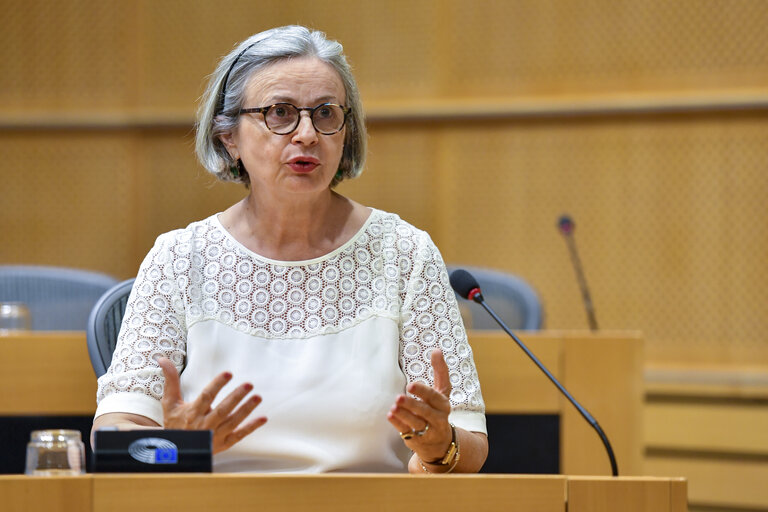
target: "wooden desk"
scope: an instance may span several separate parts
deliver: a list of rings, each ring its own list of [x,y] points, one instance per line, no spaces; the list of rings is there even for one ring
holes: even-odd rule
[[[45,415],[92,415],[95,411],[97,380],[90,363],[84,332],[37,332],[0,336],[0,416]]]
[[[465,512],[469,510],[492,511],[560,512],[687,512],[687,484],[685,479],[640,477],[636,478],[505,475],[450,475],[442,476],[381,474],[271,475],[247,475],[233,474],[135,475],[86,475],[78,477],[50,477],[0,476],[0,494],[3,498],[4,510],[11,512],[42,510],[53,512],[128,512],[176,509],[191,512],[217,510],[246,510],[336,512],[355,512],[371,510]]]
[[[619,475],[643,475],[643,340],[639,332],[602,332],[542,331],[529,333],[523,332],[518,336],[566,388],[597,420],[609,438],[619,465]],[[610,475],[610,463],[598,435],[540,370],[506,334],[495,331],[476,331],[469,333],[488,413],[507,414],[560,414],[561,451],[560,455],[561,473],[575,475]]]
[[[643,357],[641,335],[633,332],[598,332],[543,331],[519,334],[521,338],[535,354],[597,420],[607,434],[615,452],[621,475],[642,475],[642,411],[643,389],[642,371]],[[561,472],[565,474],[610,475],[610,465],[601,442],[595,432],[512,340],[498,331],[477,331],[469,333],[488,413],[501,414],[559,414],[561,419]],[[84,333],[65,332],[61,333],[37,333],[0,337],[0,407],[0,415],[15,416],[36,414],[91,415],[95,412],[96,378],[90,365]]]

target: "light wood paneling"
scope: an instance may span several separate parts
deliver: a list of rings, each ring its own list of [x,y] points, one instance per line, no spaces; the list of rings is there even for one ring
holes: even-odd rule
[[[596,336],[587,333],[537,332],[523,335],[525,342],[553,373],[593,414],[610,435],[622,475],[642,475],[642,462],[639,457],[642,446],[641,401],[633,392],[633,382],[639,380],[642,340],[631,333],[606,333]],[[0,398],[0,416],[36,414],[89,415],[95,411],[96,379],[91,368],[84,333],[31,333],[0,337],[0,389],[20,389]],[[579,417],[570,417],[572,406],[561,399],[553,385],[507,336],[494,331],[477,331],[470,334],[487,411],[496,414],[559,414],[561,418],[561,472],[573,474],[611,474],[604,450],[593,430]],[[593,357],[596,347],[602,352],[601,363],[588,374],[563,371],[572,365]],[[611,389],[604,384],[609,377],[612,381]],[[597,342],[590,347],[590,338]]]
[[[366,100],[380,116],[372,125],[369,167],[360,180],[339,189],[367,204],[396,212],[432,234],[448,261],[496,267],[519,274],[531,282],[544,298],[548,328],[580,328],[586,325],[566,251],[552,225],[563,210],[575,216],[580,250],[602,328],[644,330],[650,361],[768,362],[768,276],[761,258],[768,250],[768,227],[761,222],[768,185],[763,168],[768,156],[768,115],[743,113],[607,115],[594,105],[642,104],[644,109],[668,110],[670,93],[681,106],[696,98],[765,98],[768,91],[768,51],[763,28],[768,16],[760,0],[725,4],[717,1],[645,2],[519,2],[467,3],[460,0],[371,3],[335,0],[316,5],[302,1],[194,3],[184,1],[113,3],[79,0],[53,6],[41,1],[5,0],[0,35],[0,114],[7,128],[0,132],[2,187],[0,194],[0,220],[5,229],[0,255],[1,263],[44,263],[90,268],[122,277],[130,277],[157,235],[228,207],[244,190],[210,183],[193,159],[189,125],[196,100],[217,58],[253,32],[294,21],[317,27],[344,42]],[[386,109],[429,112],[429,105],[455,105],[456,112],[492,112],[495,99],[502,105],[551,105],[543,117],[386,121]],[[79,130],[56,129],[66,120],[96,124]],[[50,126],[49,131],[37,132],[32,121]],[[14,119],[26,128],[14,130]]]
[[[135,199],[136,147],[131,136],[122,132],[90,133],[23,132],[0,134],[0,153],[3,157],[0,191],[0,223],[2,230],[0,249],[0,262],[55,265],[98,270],[117,275],[135,273],[134,253],[136,241],[134,237],[135,212],[142,207]]]
[[[473,354],[480,378],[483,397],[486,403],[487,412],[493,414],[511,414],[523,411],[527,414],[560,414],[561,405],[559,392],[546,376],[525,354],[515,343],[504,334],[493,332],[475,331],[470,334],[470,342],[473,348]],[[562,365],[564,345],[558,336],[523,335],[523,341],[549,370],[558,378],[562,376]]]
[[[703,116],[536,120],[512,122],[448,123],[440,127],[440,174],[444,180],[438,205],[438,224],[432,232],[447,261],[464,262],[505,269],[523,276],[541,293],[545,307],[547,328],[585,327],[586,320],[564,242],[554,227],[560,213],[570,212],[576,221],[576,236],[601,328],[642,328],[648,339],[647,358],[656,361],[700,361],[765,362],[768,354],[764,333],[768,327],[768,274],[762,264],[762,254],[768,253],[768,225],[754,221],[762,215],[768,184],[758,162],[768,160],[768,142],[764,116],[713,116]]]
[[[35,511],[58,512],[90,512],[92,508],[92,482],[90,478],[77,476],[65,477],[31,477],[23,475],[1,475],[0,480],[0,496],[2,496],[2,509],[6,512],[26,512]]]
[[[557,476],[495,475],[407,475],[341,474],[311,475],[140,474],[118,475],[101,474],[64,478],[33,478],[14,476],[0,476],[0,488],[6,501],[12,504],[11,512],[33,510],[113,512],[157,509],[156,503],[167,508],[168,497],[173,496],[174,506],[189,512],[223,509],[238,510],[256,505],[260,509],[285,512],[302,511],[357,511],[362,510],[420,512],[431,506],[446,512],[474,509],[486,511],[557,512],[598,512],[611,510],[669,512],[685,512],[685,481],[668,478],[586,478]],[[646,504],[654,504],[656,508],[647,508]]]
[[[718,402],[694,401],[690,403],[670,401],[656,401],[652,400],[645,405],[645,419],[646,446],[652,449],[665,449],[742,454],[753,456],[760,455],[768,457],[768,407],[766,403],[743,401]]]
[[[513,477],[498,475],[456,475],[449,477],[394,475],[321,475],[309,477],[298,475],[265,475],[259,476],[217,475],[119,476],[100,476],[94,480],[94,512],[134,512],[149,503],[165,502],[168,496],[174,496],[174,506],[189,512],[217,510],[240,510],[244,503],[256,503],[261,510],[357,512],[361,510],[405,510],[420,511],[427,507],[448,511],[462,511],[474,509],[488,511],[563,512],[565,499],[565,478],[556,476],[544,477]]]
[[[605,331],[597,335],[566,333],[563,337],[565,351],[562,364],[561,378],[567,389],[598,421],[614,450],[620,475],[643,475],[643,383],[642,379],[643,341],[638,333],[611,333]],[[561,395],[561,428],[570,434],[563,436],[561,447],[561,464],[563,473],[575,475],[581,474],[594,475],[611,474],[610,462],[600,437],[575,408]]]
[[[688,480],[688,493],[689,501],[692,506],[729,507],[741,507],[751,510],[765,510],[768,506],[768,488],[765,484],[768,480],[768,465],[764,460],[734,459],[725,458],[717,459],[681,454],[676,457],[650,455],[646,457],[645,468],[648,473],[656,475],[682,475]]]
[[[597,0],[585,4],[564,1],[468,2],[464,0],[389,0],[385,2],[266,0],[255,3],[230,0],[212,3],[179,0],[122,2],[75,0],[53,5],[43,0],[4,0],[0,36],[0,60],[9,71],[0,77],[0,105],[22,110],[33,107],[68,108],[92,108],[106,111],[125,108],[189,112],[202,89],[203,77],[212,71],[215,60],[249,35],[273,26],[299,22],[323,30],[343,43],[355,67],[366,99],[498,96],[559,93],[661,90],[680,87],[692,90],[752,85],[763,86],[768,78],[768,50],[761,35],[768,18],[761,0],[730,2],[707,0],[620,2]]]
[[[95,413],[97,380],[90,363],[84,332],[47,332],[19,335],[0,336],[0,391],[0,415],[89,415]]]
[[[625,478],[620,480],[591,477],[568,477],[568,510],[581,510],[593,512],[614,512],[618,510],[625,512],[655,512],[667,510],[686,510],[686,481],[681,478],[677,479],[659,478]]]
[[[639,333],[603,331],[599,333],[543,331],[521,333],[520,338],[572,395],[598,422],[608,437],[614,451],[620,475],[643,475],[642,367],[643,357],[643,341]],[[470,338],[488,413],[560,414],[560,469],[563,474],[611,475],[611,467],[606,451],[597,433],[515,343],[500,331],[471,331]]]

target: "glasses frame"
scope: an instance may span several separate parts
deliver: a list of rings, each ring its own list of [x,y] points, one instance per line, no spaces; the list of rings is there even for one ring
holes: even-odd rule
[[[272,132],[279,135],[284,135],[289,134],[295,131],[301,122],[301,111],[308,111],[311,123],[316,132],[325,135],[332,135],[341,131],[345,126],[347,117],[352,111],[352,109],[335,103],[324,103],[314,107],[299,107],[287,102],[281,102],[263,107],[257,107],[240,109],[239,114],[247,114],[256,113],[261,114],[266,127]],[[267,122],[266,117],[266,113],[272,108],[281,105],[289,106],[297,110],[299,114],[295,123],[292,128],[284,132],[278,132],[272,129]],[[318,109],[328,106],[335,106],[341,109],[343,113],[342,123],[338,130],[327,132],[322,131],[315,125],[314,114]]]

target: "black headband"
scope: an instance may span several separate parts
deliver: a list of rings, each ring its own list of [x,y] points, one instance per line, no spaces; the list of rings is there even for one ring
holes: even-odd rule
[[[219,115],[223,112],[224,108],[224,104],[227,86],[229,77],[235,65],[245,52],[258,43],[254,42],[239,53],[230,66],[224,78],[220,93],[220,105]]]

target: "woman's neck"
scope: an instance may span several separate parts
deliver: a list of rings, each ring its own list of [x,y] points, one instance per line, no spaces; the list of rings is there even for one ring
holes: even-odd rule
[[[286,261],[297,261],[316,258],[334,250],[352,237],[366,220],[368,209],[330,190],[325,194],[308,199],[294,197],[289,200],[273,197],[260,197],[252,192],[247,197],[224,212],[218,219],[236,240],[254,252],[271,259]]]

